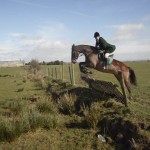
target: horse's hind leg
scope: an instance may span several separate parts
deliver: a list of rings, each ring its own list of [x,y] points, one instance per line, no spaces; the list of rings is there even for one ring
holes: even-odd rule
[[[124,82],[127,89],[129,93],[129,98],[131,101],[132,97],[131,92],[131,87],[129,81],[129,73],[125,72],[127,73],[124,73]]]
[[[131,93],[131,89],[130,85],[128,81],[124,81],[125,83],[125,85],[129,93],[130,95]]]
[[[114,74],[117,79],[119,82],[120,83],[123,95],[125,102],[124,100],[126,107],[127,105],[127,99],[128,101],[127,96],[125,90],[125,88],[123,84],[122,79],[118,73]],[[130,91],[131,91],[129,88],[129,86],[128,82],[125,81],[125,78],[123,74],[123,80],[125,85],[129,92]]]
[[[124,81],[125,83],[125,85],[129,93],[129,98],[131,101],[132,97],[132,96],[130,84],[128,81]]]
[[[92,72],[86,68],[86,62],[80,62],[79,65],[80,71],[83,73],[88,74],[88,73],[92,74]]]

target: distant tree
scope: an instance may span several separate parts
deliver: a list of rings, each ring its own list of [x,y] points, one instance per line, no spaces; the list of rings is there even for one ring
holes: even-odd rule
[[[59,65],[63,64],[63,61],[56,60],[56,61],[47,62],[46,64],[49,65]]]
[[[36,70],[40,70],[40,66],[39,62],[35,59],[32,59],[30,63],[31,69]]]
[[[46,65],[47,64],[44,60],[42,63],[42,65]]]
[[[54,65],[59,65],[59,63],[60,65],[59,60],[56,60],[54,63]]]

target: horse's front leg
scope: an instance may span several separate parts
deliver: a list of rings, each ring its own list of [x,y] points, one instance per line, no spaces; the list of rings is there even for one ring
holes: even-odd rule
[[[80,62],[79,65],[80,70],[82,73],[89,74],[87,73],[92,74],[92,72],[86,68],[87,64],[86,62]]]

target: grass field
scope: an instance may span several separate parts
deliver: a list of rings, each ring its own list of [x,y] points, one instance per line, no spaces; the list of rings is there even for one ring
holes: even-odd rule
[[[50,92],[45,89],[49,86],[57,91],[60,84],[64,85],[59,81],[54,82],[48,77],[43,77],[48,74],[48,67],[51,75],[52,69],[57,68],[58,73],[57,78],[61,79],[61,66],[41,66],[41,70],[35,74],[22,67],[16,68],[0,68],[0,120],[1,118],[0,127],[0,150],[50,150],[69,150],[73,149],[78,150],[84,149],[89,150],[115,150],[142,149],[149,149],[150,145],[150,79],[149,81],[150,73],[150,62],[126,62],[126,64],[134,69],[137,77],[138,85],[137,87],[132,87],[132,92],[133,100],[130,101],[128,109],[124,105],[111,98],[106,98],[87,88],[86,84],[81,80],[78,65],[75,65],[75,80],[79,93],[77,94],[70,94],[62,95],[56,103],[53,98]],[[92,77],[103,80],[112,81],[117,84],[118,83],[113,75],[102,73],[92,70],[94,73]],[[69,78],[68,65],[64,65],[64,82],[70,82]],[[106,140],[106,142],[102,142],[96,135],[101,134]],[[76,106],[77,102],[80,102],[80,109]],[[65,84],[66,88],[71,85]]]

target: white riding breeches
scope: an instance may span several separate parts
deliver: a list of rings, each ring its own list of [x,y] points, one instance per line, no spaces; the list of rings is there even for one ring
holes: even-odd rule
[[[109,53],[105,53],[105,58],[108,58],[110,54]]]

